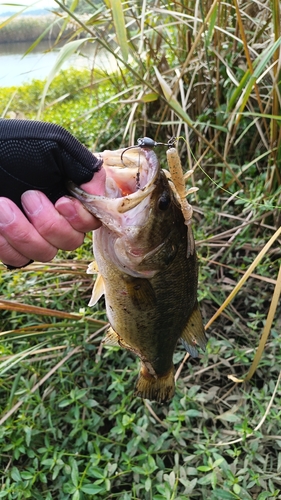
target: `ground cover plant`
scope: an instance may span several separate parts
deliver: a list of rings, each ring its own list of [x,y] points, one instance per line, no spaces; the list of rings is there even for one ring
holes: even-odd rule
[[[281,499],[280,376],[281,363],[280,342],[280,239],[281,172],[280,165],[280,6],[278,2],[206,2],[174,3],[148,2],[121,2],[117,13],[112,2],[99,4],[87,18],[70,2],[61,14],[75,22],[77,28],[115,53],[120,69],[107,73],[67,71],[57,75],[61,62],[72,49],[79,49],[79,40],[64,49],[48,81],[0,91],[2,117],[12,111],[62,124],[88,146],[97,150],[135,143],[137,137],[148,136],[165,141],[172,136],[180,137],[178,146],[185,169],[196,168],[192,181],[200,190],[189,199],[194,208],[194,230],[200,264],[199,298],[209,337],[207,351],[194,361],[188,358],[180,346],[176,349],[177,387],[175,397],[166,407],[133,398],[133,387],[138,368],[137,360],[128,352],[111,347],[101,348],[101,341],[107,322],[102,302],[90,310],[87,306],[93,283],[85,270],[92,259],[90,235],[77,252],[62,253],[49,265],[35,263],[25,269],[11,273],[2,266],[0,280],[0,408],[0,498],[62,499],[119,498],[123,500],[144,499]],[[263,331],[266,342],[257,368],[252,374],[250,369]],[[232,292],[233,298],[214,320],[214,317]],[[236,292],[239,283],[246,278],[243,286]]]

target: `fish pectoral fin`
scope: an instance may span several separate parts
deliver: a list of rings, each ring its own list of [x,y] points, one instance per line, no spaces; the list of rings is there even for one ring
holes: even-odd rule
[[[88,304],[90,307],[95,305],[103,294],[104,294],[104,282],[102,277],[99,273],[98,275],[95,282],[91,298],[89,304]]]
[[[135,307],[137,307],[139,310],[146,311],[156,305],[156,296],[153,288],[149,280],[142,278],[134,278],[127,282],[126,286],[130,297]]]
[[[96,274],[100,271],[98,271],[98,266],[96,261],[94,261],[89,264],[86,272],[88,273],[86,274]]]
[[[168,373],[162,376],[152,375],[147,369],[144,363],[142,363],[141,370],[138,379],[136,383],[134,395],[143,398],[156,401],[159,403],[164,403],[172,398],[174,394],[175,390],[174,371],[174,367],[172,366]]]
[[[187,324],[185,327],[181,337],[182,342],[185,348],[189,353],[193,357],[197,357],[198,353],[194,345],[198,345],[204,351],[207,343],[207,340],[200,310],[197,301],[191,315],[188,320]]]

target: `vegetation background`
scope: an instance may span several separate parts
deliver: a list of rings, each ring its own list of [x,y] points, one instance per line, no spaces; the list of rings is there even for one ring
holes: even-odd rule
[[[53,46],[63,42],[63,47],[46,82],[35,81],[17,88],[0,88],[0,112],[2,117],[21,116],[52,121],[63,125],[92,150],[135,144],[138,137],[148,136],[162,142],[176,135],[183,166],[196,169],[191,182],[200,189],[190,200],[194,207],[194,228],[200,264],[199,298],[209,337],[207,352],[192,361],[179,345],[174,360],[178,370],[176,394],[170,404],[163,406],[133,397],[133,388],[138,368],[137,360],[129,353],[112,347],[102,348],[100,343],[107,323],[102,302],[91,311],[87,306],[93,284],[85,271],[92,258],[90,234],[83,247],[74,252],[62,253],[47,266],[37,263],[17,272],[9,272],[2,267],[0,278],[0,409],[0,498],[65,499],[179,500],[188,499],[281,499],[281,398],[280,383],[281,357],[280,258],[281,152],[280,5],[279,0],[166,2],[162,0],[106,0],[99,2],[77,0],[58,4],[56,15],[62,24]],[[107,72],[93,71],[59,71],[64,60],[87,42],[114,55],[118,69]],[[260,353],[262,357],[256,370],[252,363]]]

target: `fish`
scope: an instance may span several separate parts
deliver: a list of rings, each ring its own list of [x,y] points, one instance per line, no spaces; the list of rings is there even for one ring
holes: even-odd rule
[[[88,273],[98,273],[89,306],[93,306],[104,295],[107,315],[110,326],[103,343],[120,346],[132,352],[140,358],[140,369],[134,392],[135,396],[165,404],[173,397],[175,390],[173,355],[179,338],[192,357],[198,356],[197,346],[204,350],[207,342],[202,318],[197,299],[198,273],[198,263],[190,221],[185,218],[180,199],[168,171],[161,167],[155,151],[148,147],[138,147],[111,151],[107,150],[100,153],[106,173],[105,196],[90,195],[72,183],[68,183],[68,189],[72,195],[80,200],[86,209],[102,222],[102,226],[93,232],[93,248],[95,260],[89,267]]]

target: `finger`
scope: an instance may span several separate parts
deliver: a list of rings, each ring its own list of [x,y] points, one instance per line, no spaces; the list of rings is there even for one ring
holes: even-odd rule
[[[0,234],[0,259],[4,264],[8,266],[12,266],[18,268],[22,267],[26,265],[30,262],[30,259],[29,259],[22,255],[10,245],[4,237]]]
[[[57,248],[45,240],[37,231],[17,206],[9,199],[2,197],[0,199],[0,234],[2,237],[2,243],[1,258],[6,264],[15,265],[22,265],[30,260],[38,260],[44,262],[51,260],[57,254]],[[15,259],[19,258],[18,253],[21,257],[21,262],[14,262]],[[8,251],[10,258],[5,260]],[[7,245],[3,244],[3,239],[7,241]],[[13,252],[10,247],[14,250]]]
[[[100,221],[87,211],[79,201],[73,198],[67,197],[62,197],[55,203],[55,207],[58,212],[62,215],[75,230],[84,233],[94,230],[101,226]]]
[[[73,228],[84,233],[94,230],[101,226],[101,222],[86,210],[78,200],[68,197],[62,197],[55,203],[55,207],[61,215],[63,215]],[[91,181],[80,186],[89,194],[104,195],[105,189],[106,171],[102,168],[101,170],[95,173]]]
[[[102,168],[97,172],[95,173],[91,181],[81,185],[81,188],[85,190],[87,193],[92,194],[104,196],[105,190],[106,173],[104,168]]]
[[[23,207],[30,221],[39,234],[50,244],[57,248],[65,250],[73,250],[82,245],[84,238],[84,232],[80,232],[74,229],[71,225],[56,209],[49,199],[40,191],[26,191],[21,198]]]

